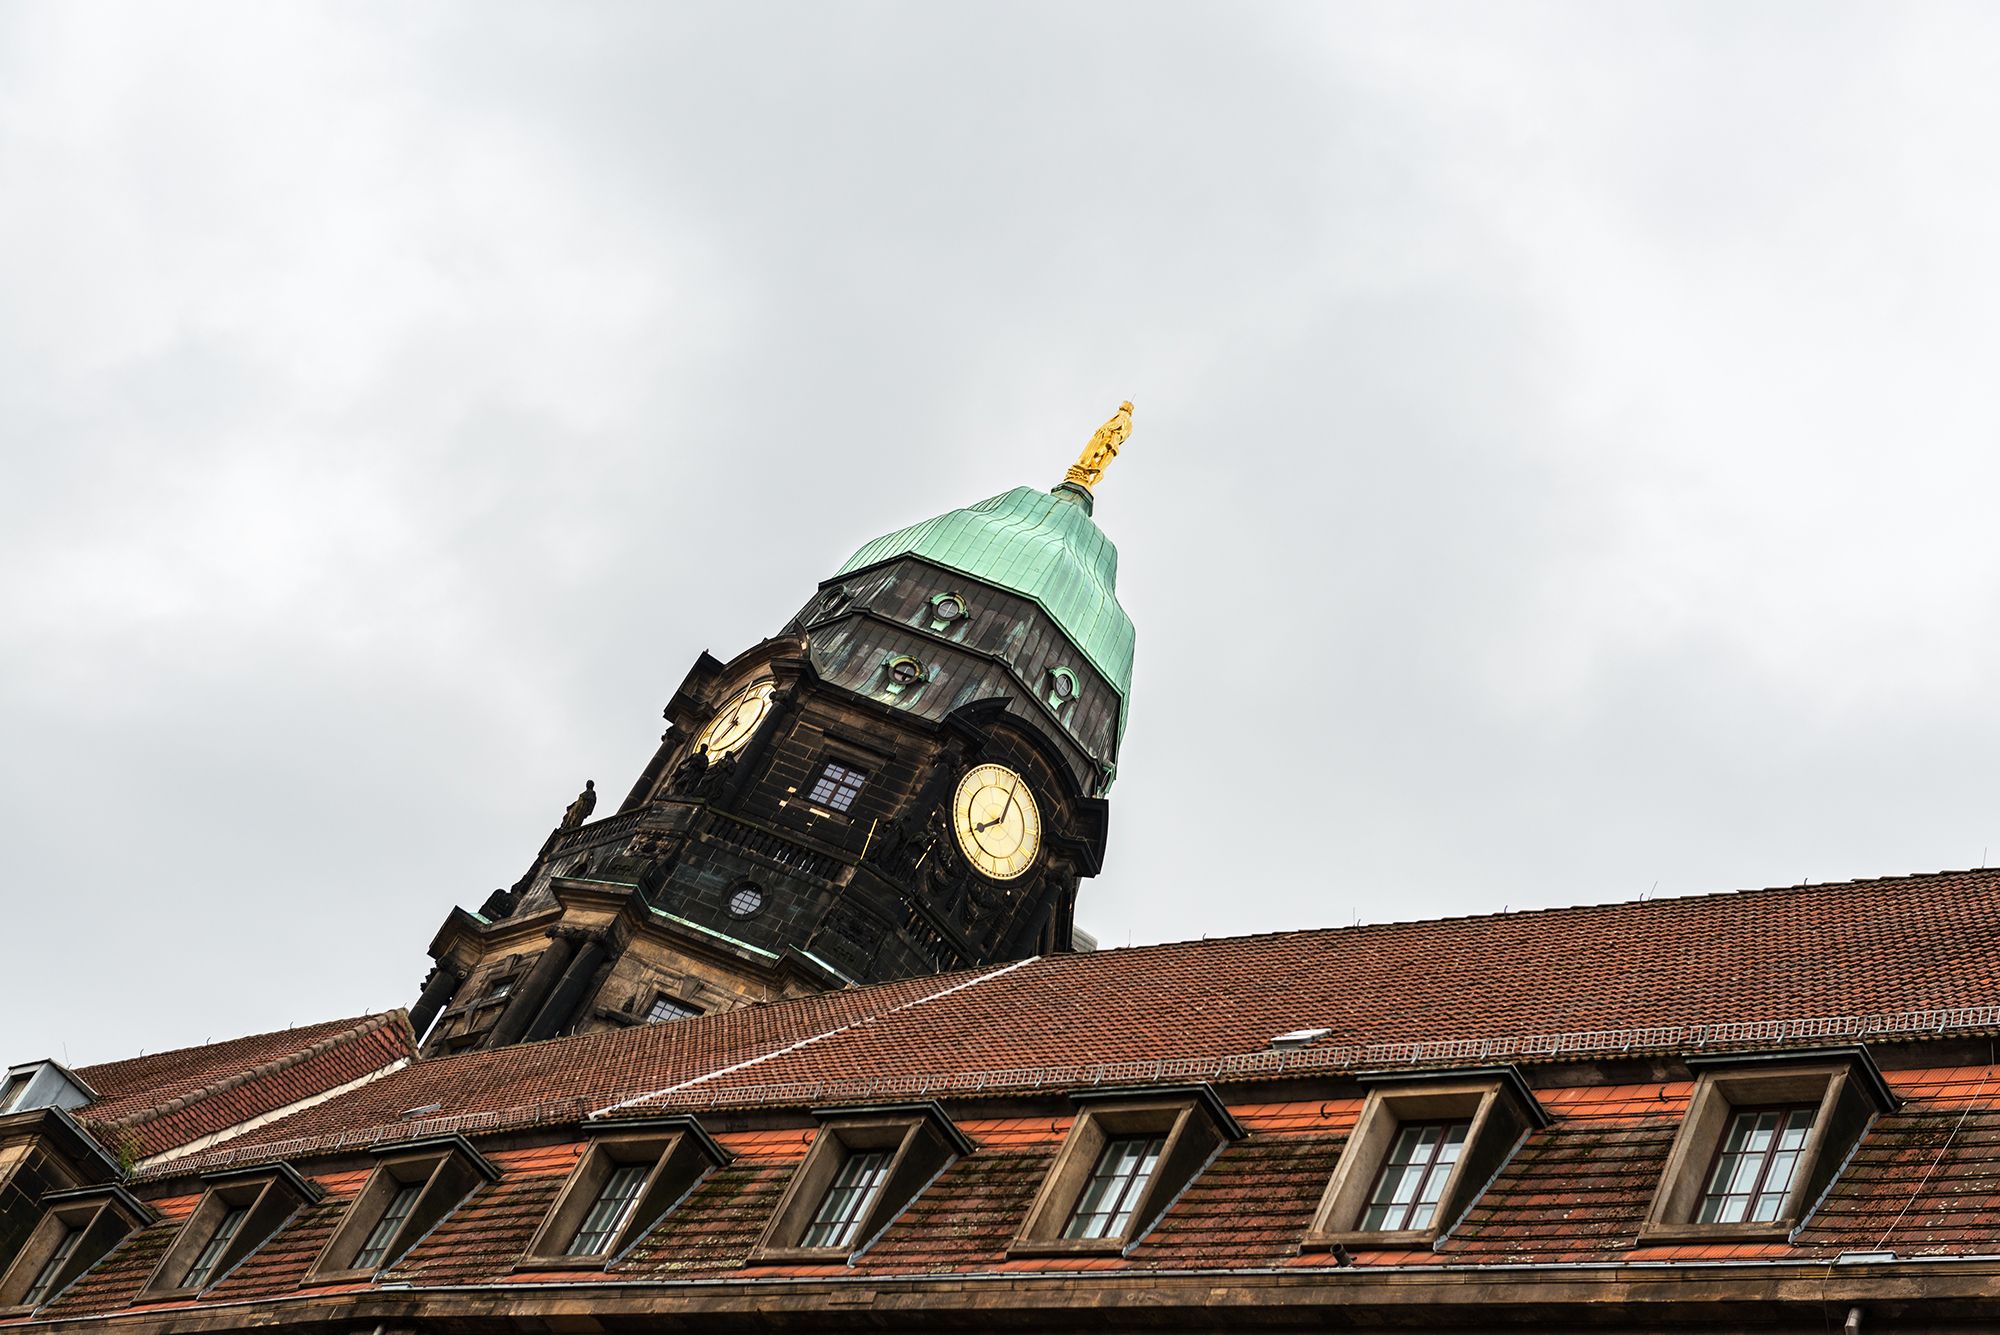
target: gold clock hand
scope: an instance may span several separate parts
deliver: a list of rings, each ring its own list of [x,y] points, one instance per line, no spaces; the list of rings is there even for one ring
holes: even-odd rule
[[[1007,801],[1002,810],[995,818],[974,827],[974,833],[981,832],[988,828],[1002,823],[1011,812],[1018,784],[1018,779],[1015,784],[1009,788]]]

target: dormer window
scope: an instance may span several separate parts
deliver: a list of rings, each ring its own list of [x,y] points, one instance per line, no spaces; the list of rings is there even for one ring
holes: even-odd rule
[[[1813,1106],[1797,1106],[1735,1110],[1716,1158],[1697,1218],[1700,1223],[1768,1222],[1776,1219],[1790,1191],[1817,1110]]]
[[[1397,1137],[1379,1175],[1359,1226],[1364,1232],[1426,1229],[1433,1221],[1445,1187],[1463,1149],[1472,1123],[1468,1120],[1414,1123],[1399,1126]]]
[[[1640,1237],[1641,1243],[1784,1238],[1803,1221],[1875,1117],[1894,1108],[1894,1099],[1864,1048],[1766,1054],[1732,1054],[1688,1059],[1698,1078]]]
[[[29,1286],[22,1300],[22,1306],[37,1307],[51,1295],[60,1272],[74,1254],[83,1236],[84,1229],[80,1223],[68,1223],[58,1220],[56,1247]]]
[[[729,1156],[690,1117],[585,1124],[591,1143],[563,1188],[517,1269],[605,1267],[649,1232],[709,1172],[727,1162]]]
[[[599,1190],[575,1236],[566,1249],[568,1255],[587,1257],[600,1256],[610,1250],[611,1245],[627,1222],[653,1167],[650,1163],[637,1162],[616,1165],[610,1172]]]
[[[196,1290],[203,1288],[215,1276],[219,1262],[239,1232],[249,1212],[248,1204],[228,1205],[212,1225],[202,1246],[185,1270],[177,1288]]]
[[[283,1164],[208,1175],[207,1190],[157,1266],[145,1289],[145,1297],[190,1296],[216,1283],[286,1223],[300,1209],[318,1199],[320,1192],[289,1167]]]
[[[848,1248],[853,1245],[863,1219],[879,1194],[886,1179],[892,1155],[889,1149],[850,1152],[844,1159],[834,1180],[829,1186],[802,1240],[802,1246],[809,1248]]]
[[[119,1187],[87,1188],[51,1193],[42,1199],[46,1211],[11,1263],[0,1275],[0,1312],[30,1310],[60,1295],[69,1285],[98,1262],[135,1229],[153,1217],[151,1211]]]
[[[372,1277],[376,1272],[399,1261],[420,1238],[431,1231],[481,1183],[497,1179],[499,1171],[464,1140],[457,1136],[402,1145],[384,1154],[352,1202],[312,1268],[312,1282],[345,1281]]]
[[[1165,1142],[1164,1136],[1116,1137],[1105,1144],[1062,1233],[1065,1239],[1102,1239],[1121,1235],[1128,1230],[1140,1198],[1157,1167]]]
[[[757,1261],[826,1261],[847,1259],[875,1238],[949,1162],[971,1151],[971,1144],[936,1104],[919,1104],[815,1113],[823,1122],[752,1255]]]
[[[10,1068],[0,1082],[0,1115],[42,1108],[78,1109],[94,1100],[98,1095],[73,1072],[59,1062],[44,1060]]]
[[[1144,1235],[1222,1146],[1244,1134],[1227,1110],[1206,1086],[1134,1091],[1098,1091],[1078,1097],[1079,1112],[1010,1250],[1012,1256],[1117,1254]]]
[[[354,1264],[357,1269],[375,1269],[383,1263],[389,1253],[391,1241],[409,1218],[422,1191],[422,1183],[398,1183],[385,1209],[355,1255]]]
[[[1305,1248],[1430,1246],[1458,1221],[1483,1185],[1493,1177],[1532,1130],[1546,1124],[1546,1116],[1520,1075],[1510,1067],[1459,1072],[1364,1075],[1369,1092],[1304,1241]]]

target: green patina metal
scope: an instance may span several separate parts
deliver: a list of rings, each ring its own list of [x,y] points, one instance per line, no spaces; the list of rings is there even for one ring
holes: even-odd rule
[[[1134,626],[1115,595],[1116,548],[1092,520],[1090,495],[1067,483],[1050,493],[1024,486],[875,539],[856,552],[837,572],[836,577],[905,556],[915,556],[1035,600],[1124,699],[1128,700],[1135,639]]]

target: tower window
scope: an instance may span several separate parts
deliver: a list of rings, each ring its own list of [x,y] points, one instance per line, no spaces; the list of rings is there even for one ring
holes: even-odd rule
[[[1808,1106],[1736,1110],[1715,1160],[1696,1221],[1702,1223],[1768,1222],[1777,1219],[1795,1177],[1814,1118],[1815,1108]]]
[[[662,993],[656,997],[645,1017],[645,1022],[649,1024],[697,1017],[702,1014],[701,1009]]]
[[[1403,1124],[1380,1173],[1359,1226],[1364,1231],[1391,1231],[1429,1228],[1447,1183],[1463,1149],[1470,1126],[1470,1120],[1444,1123]]]
[[[739,886],[732,892],[728,904],[728,911],[732,916],[740,919],[752,917],[763,908],[765,900],[762,890],[754,884],[745,883]]]
[[[869,776],[865,771],[833,761],[826,761],[809,795],[809,802],[840,812],[848,812]]]
[[[1113,1138],[1105,1146],[1075,1206],[1062,1237],[1069,1239],[1097,1239],[1122,1235],[1130,1223],[1140,1194],[1155,1170],[1165,1141],[1163,1135]]]

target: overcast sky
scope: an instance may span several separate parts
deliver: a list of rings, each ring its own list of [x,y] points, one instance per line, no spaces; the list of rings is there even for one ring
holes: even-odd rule
[[[876,534],[1023,483],[1049,486],[1122,397],[1135,401],[1135,436],[1098,494],[1140,640],[1108,860],[1078,914],[1108,945],[1968,867],[2000,852],[2000,390],[2000,187],[2000,12],[1983,5],[1045,5],[89,4],[0,4],[0,934],[0,1064],[50,1055],[80,1063],[410,1003],[445,912],[515,880],[584,778],[620,798],[658,739],[660,707],[703,648],[727,658],[775,630],[852,549]]]

